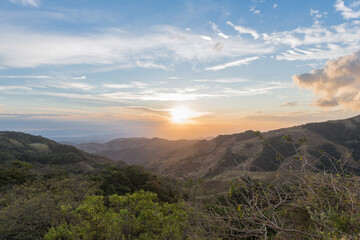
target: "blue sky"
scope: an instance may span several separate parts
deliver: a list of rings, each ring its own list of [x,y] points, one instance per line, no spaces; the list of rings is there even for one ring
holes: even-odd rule
[[[24,131],[51,137],[95,135],[99,134],[126,137],[138,136],[176,138],[195,138],[254,129],[267,130],[310,122],[349,117],[358,114],[360,97],[360,80],[358,71],[360,43],[360,0],[300,1],[261,0],[233,1],[96,1],[2,0],[0,6],[0,130]],[[182,117],[181,123],[175,119],[179,113]]]

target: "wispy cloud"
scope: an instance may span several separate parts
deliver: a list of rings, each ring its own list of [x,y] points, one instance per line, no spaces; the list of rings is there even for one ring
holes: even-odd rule
[[[353,22],[345,23],[329,27],[325,27],[317,25],[310,27],[300,27],[290,31],[274,32],[269,35],[264,33],[262,36],[266,43],[273,44],[283,47],[289,46],[291,48],[283,51],[281,51],[276,56],[276,60],[301,60],[324,59],[330,59],[349,54],[360,49],[360,22]]]
[[[163,65],[152,62],[146,61],[147,62],[143,61],[137,61],[135,62],[136,66],[143,68],[153,69],[157,69],[168,70],[166,69],[168,68]]]
[[[0,76],[0,79],[49,79],[53,77],[47,76]]]
[[[241,34],[248,34],[252,35],[254,39],[258,39],[260,36],[257,32],[256,30],[249,28],[244,27],[239,25],[234,25],[232,22],[228,21],[227,20],[227,24],[231,26],[237,31]]]
[[[210,22],[210,24],[213,30],[216,34],[222,38],[227,39],[229,38],[229,36],[225,34],[219,29],[218,25],[214,24],[216,23]]]
[[[104,93],[99,96],[104,97],[108,99],[117,100],[123,99],[126,100],[130,100],[153,101],[170,101],[174,102],[183,101],[191,101],[206,97],[211,97],[211,94],[199,93],[189,92],[185,92],[181,90],[176,90],[172,89],[171,91],[164,92],[162,91],[150,90],[140,93],[126,92],[122,92]]]
[[[7,90],[31,90],[31,88],[26,86],[0,86],[0,91]]]
[[[303,124],[308,122],[321,121],[325,121],[331,119],[337,119],[341,116],[352,117],[354,113],[345,112],[342,110],[323,111],[313,110],[308,110],[304,111],[282,112],[274,113],[273,111],[269,112],[262,112],[255,114],[250,114],[247,116],[245,116],[245,119],[253,121],[258,121],[262,122],[271,121],[284,122],[288,122],[292,125],[297,124]]]
[[[223,83],[241,83],[250,81],[248,79],[238,78],[225,78],[223,79],[197,79],[193,81],[196,82],[206,82]]]
[[[32,114],[24,113],[0,113],[0,117],[18,118],[23,119],[41,118],[48,118],[59,117],[70,116],[67,114],[55,114],[45,113],[47,114],[39,113],[30,113]]]
[[[282,83],[278,82],[271,82],[267,83],[264,83],[251,86],[247,86],[239,89],[237,88],[225,88],[221,91],[222,97],[226,97],[249,96],[267,94],[274,90],[281,89],[291,88],[295,87],[291,84]]]
[[[132,84],[105,84],[107,83],[103,84],[103,87],[111,89],[122,89],[133,88],[136,86]]]
[[[96,87],[89,84],[81,82],[57,81],[43,81],[45,82],[37,83],[36,83],[31,86],[38,87],[48,87],[60,89],[72,89],[86,91],[90,90],[95,88]]]
[[[251,6],[249,10],[251,12],[257,15],[260,15],[261,11],[258,9],[256,9],[256,6]]]
[[[319,27],[321,25],[321,21],[319,20],[323,17],[323,13],[322,15],[319,10],[310,9],[310,14],[313,18],[313,26],[315,27]]]
[[[86,76],[81,76],[79,77],[74,77],[71,79],[78,80],[85,80],[86,78]]]
[[[342,12],[341,13],[342,17],[347,20],[355,18],[360,18],[360,10],[356,11],[346,6],[345,5],[343,0],[337,0],[335,6],[334,4],[336,11]],[[357,7],[358,4],[354,4],[353,7]]]
[[[174,62],[184,61],[191,62],[208,62],[215,59],[226,57],[240,57],[248,55],[266,54],[273,51],[274,48],[265,44],[249,42],[238,37],[234,37],[226,39],[222,38],[224,42],[217,47],[218,43],[213,41],[209,41],[211,37],[204,41],[203,36],[192,32],[180,30],[177,28],[169,26],[159,26],[142,33],[128,33],[120,31],[110,30],[98,33],[83,35],[46,34],[38,32],[21,30],[17,28],[5,27],[0,29],[0,55],[1,53],[0,65],[6,68],[17,68],[36,67],[42,65],[58,65],[81,64],[106,65],[149,68],[166,69]],[[23,44],[23,39],[27,39],[27,44]]]
[[[135,82],[137,81],[126,84],[108,83],[104,83],[102,86],[109,89],[121,89],[132,88],[143,89],[149,85],[147,83],[139,82]]]
[[[41,0],[10,0],[12,3],[21,5],[25,6],[38,7],[41,5]]]
[[[282,107],[295,107],[299,105],[299,103],[297,102],[286,102],[280,105]]]
[[[231,67],[239,66],[244,65],[246,65],[255,60],[261,59],[258,57],[250,57],[248,58],[247,58],[230,62],[224,64],[216,65],[218,66],[208,67],[204,69],[207,70],[216,71]]]

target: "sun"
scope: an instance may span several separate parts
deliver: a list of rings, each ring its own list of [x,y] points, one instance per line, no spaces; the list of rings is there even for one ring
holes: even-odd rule
[[[177,108],[170,109],[171,119],[172,122],[177,124],[181,124],[188,123],[191,119],[192,118],[196,117],[196,113],[185,107],[175,107]]]

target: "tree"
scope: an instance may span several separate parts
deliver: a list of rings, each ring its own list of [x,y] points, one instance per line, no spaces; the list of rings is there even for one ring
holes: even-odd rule
[[[21,185],[15,186],[4,195],[0,200],[0,240],[4,239],[41,239],[51,226],[57,226],[63,222],[63,216],[61,210],[62,205],[77,207],[86,196],[98,193],[98,189],[95,183],[85,179],[75,178],[39,178],[25,183]]]
[[[164,239],[168,240],[185,238],[187,227],[187,216],[182,203],[161,203],[157,202],[157,194],[141,190],[132,194],[127,194],[124,196],[114,195],[110,196],[106,205],[106,199],[102,196],[89,196],[79,207],[74,210],[67,206],[63,206],[63,211],[68,214],[69,221],[57,227],[51,228],[44,238],[47,240],[64,239],[135,239]]]

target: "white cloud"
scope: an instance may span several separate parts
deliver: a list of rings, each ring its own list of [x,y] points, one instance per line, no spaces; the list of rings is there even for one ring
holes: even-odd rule
[[[276,55],[276,60],[293,60],[330,59],[349,54],[358,50],[360,50],[360,24],[356,22],[351,22],[329,27],[325,27],[317,25],[310,27],[300,27],[290,31],[274,32],[269,35],[264,33],[262,36],[266,43],[274,44],[280,47],[285,47],[289,45],[290,49],[284,50]]]
[[[210,23],[213,30],[218,36],[222,38],[227,39],[229,38],[229,36],[223,33],[215,23],[211,22]]]
[[[31,88],[26,86],[0,86],[0,89],[1,91],[6,90],[31,90]]]
[[[117,92],[100,94],[99,96],[106,99],[111,100],[130,100],[153,101],[191,101],[210,96],[209,94],[191,93],[184,92],[180,90],[175,90],[173,89],[170,91],[165,92],[157,90],[153,90],[149,89],[148,91],[145,91],[141,93],[125,92]]]
[[[132,82],[128,84],[119,84],[109,83],[105,83],[104,82],[103,87],[111,89],[118,89],[135,88],[142,89],[146,87],[148,84],[140,82]]]
[[[61,84],[57,86],[61,88],[75,89],[86,90],[84,91],[90,90],[94,88],[93,86],[85,83],[73,82],[69,82],[67,83],[61,83]]]
[[[111,89],[121,89],[134,88],[134,85],[130,84],[103,84],[103,87]]]
[[[223,34],[225,33],[219,32],[218,35],[219,36],[225,39],[228,39],[229,37],[230,36]]]
[[[360,51],[351,55],[340,57],[334,60],[328,61],[325,68],[321,69],[317,69],[309,73],[301,74],[293,76],[293,80],[299,87],[311,89],[320,98],[314,103],[321,107],[332,107],[340,105],[348,109],[355,111],[360,111]]]
[[[71,79],[78,80],[85,80],[86,78],[86,76],[81,76],[79,77],[74,77]]]
[[[319,27],[321,24],[320,20],[323,16],[320,12],[319,10],[310,9],[310,14],[313,18],[313,26],[315,27]]]
[[[45,76],[0,76],[0,79],[49,79],[53,77]]]
[[[263,44],[246,41],[238,37],[233,37],[222,41],[219,48],[214,48],[214,43],[210,40],[210,36],[205,43],[202,37],[208,37],[177,29],[169,26],[159,26],[153,28],[145,33],[138,34],[121,32],[112,30],[95,34],[79,35],[49,34],[25,31],[14,28],[4,27],[0,29],[0,66],[8,68],[17,68],[36,67],[42,65],[55,65],[84,64],[117,66],[138,67],[166,69],[168,65],[174,62],[184,61],[191,62],[208,62],[218,58],[229,57],[241,57],[246,55],[265,54],[273,51],[273,47]],[[26,38],[26,44],[23,43]]]
[[[10,0],[11,2],[15,4],[19,4],[24,6],[39,7],[41,3],[41,0]]]
[[[240,89],[229,88],[225,88],[221,91],[221,95],[225,97],[248,96],[255,95],[267,94],[271,92],[273,90],[290,88],[294,88],[292,84],[281,83],[279,82],[270,82],[268,83],[264,83],[251,86],[244,87]]]
[[[43,88],[44,87],[49,88],[47,87],[62,89],[73,89],[77,90],[88,91],[93,89],[96,87],[89,84],[80,82],[76,82],[58,81],[44,81],[46,82],[42,82],[39,84],[34,84],[33,87]]]
[[[231,26],[237,31],[241,34],[250,34],[252,35],[254,39],[257,39],[261,36],[257,33],[258,32],[250,28],[246,28],[238,25],[238,26],[233,24],[232,22],[228,21],[227,20],[227,24]]]
[[[277,8],[278,5],[275,3],[273,6],[273,8]]]
[[[334,6],[337,12],[338,11],[342,13],[340,14],[344,17],[343,18],[347,20],[355,18],[360,18],[360,10],[356,11],[346,6],[345,5],[343,0],[337,0],[335,5]],[[356,2],[351,6],[358,7],[356,6],[360,3],[358,2]]]
[[[164,66],[163,65],[148,61],[144,62],[146,61],[135,61],[136,66],[143,68],[154,69],[159,69],[166,70],[168,69]]]
[[[254,6],[251,6],[249,10],[249,11],[254,13],[255,14],[260,15],[260,10],[256,9],[256,8],[255,4]]]
[[[205,40],[210,41],[212,41],[212,38],[208,36],[201,35],[200,37]]]
[[[206,82],[223,83],[239,83],[246,82],[250,81],[248,79],[236,78],[230,78],[226,79],[226,78],[224,79],[197,79],[192,81],[197,82]]]
[[[0,90],[4,91],[8,94],[19,94],[19,90],[32,90],[30,91],[21,91],[21,95],[38,96],[46,96],[46,98],[54,98],[57,102],[60,99],[69,99],[74,102],[81,100],[82,101],[97,102],[102,103],[106,102],[117,103],[136,104],[140,101],[174,102],[183,101],[193,101],[201,99],[216,99],[255,95],[267,94],[274,90],[279,89],[292,87],[292,85],[275,82],[259,82],[255,84],[239,87],[239,83],[249,82],[250,81],[238,78],[228,79],[198,80],[203,82],[226,83],[230,84],[226,87],[213,86],[209,84],[203,85],[192,84],[187,87],[178,88],[170,87],[160,87],[156,85],[144,84],[140,82],[132,82],[128,84],[106,83],[98,86],[80,83],[70,83],[72,82],[59,83],[51,81],[36,85],[24,86],[6,86],[0,87]]]
[[[216,71],[231,67],[239,66],[244,65],[246,65],[255,60],[259,59],[259,57],[250,57],[248,58],[242,59],[230,62],[224,64],[216,65],[218,66],[208,67],[204,69],[206,70]]]

